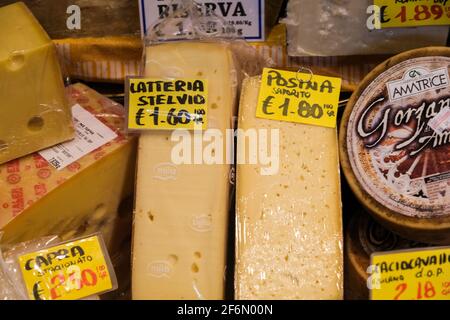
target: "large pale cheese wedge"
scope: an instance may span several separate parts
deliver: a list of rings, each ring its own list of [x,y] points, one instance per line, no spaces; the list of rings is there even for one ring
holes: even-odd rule
[[[139,145],[134,225],[132,268],[132,299],[222,299],[224,295],[224,283],[228,213],[229,205],[229,176],[230,166],[226,164],[173,164],[171,160],[171,150],[178,142],[171,142],[171,132],[152,131],[141,135]],[[226,44],[194,42],[178,42],[158,45],[146,48],[146,60],[145,73],[147,77],[163,79],[174,78],[200,78],[208,80],[209,100],[208,127],[219,129],[225,135],[225,129],[230,128],[233,114],[236,83],[232,54]]]
[[[287,24],[288,46],[288,55],[293,56],[333,56],[379,54],[390,54],[431,45],[445,45],[449,30],[448,26],[431,26],[400,28],[392,28],[369,30],[366,22],[372,20],[367,12],[369,6],[374,4],[374,0],[289,0],[287,8],[287,18],[283,21]]]
[[[24,4],[20,2],[15,4],[0,8],[0,121],[0,164],[73,138],[74,134],[70,109],[66,100],[62,76],[58,62],[55,48],[51,40]]]
[[[110,249],[121,244],[122,236],[127,234],[121,221],[126,218],[126,214],[118,215],[121,200],[132,193],[135,159],[135,139],[127,138],[122,132],[124,120],[124,111],[122,107],[85,86],[77,83],[67,88],[71,104],[77,103],[94,115],[118,134],[117,138],[59,171],[55,169],[37,153],[8,162],[0,167],[0,228],[4,233],[1,243],[15,243],[49,235],[58,235],[64,240],[97,232],[101,232]],[[120,230],[116,230],[116,226],[120,226]]]
[[[280,144],[279,171],[273,175],[261,175],[264,165],[237,164],[236,228],[236,242],[235,297],[241,299],[343,299],[343,278],[342,223],[337,138],[335,129],[255,118],[260,81],[258,77],[244,81],[239,110],[239,129],[278,129]],[[238,160],[240,151],[249,154],[249,144],[238,146]]]

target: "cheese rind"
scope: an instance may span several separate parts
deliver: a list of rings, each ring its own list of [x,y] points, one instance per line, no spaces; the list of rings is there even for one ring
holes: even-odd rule
[[[126,236],[122,222],[126,215],[119,215],[118,210],[121,200],[132,193],[132,183],[135,161],[135,139],[124,136],[122,130],[124,123],[124,109],[81,83],[68,87],[69,101],[73,104],[78,103],[117,133],[119,137],[86,155],[62,170],[56,170],[37,153],[12,161],[0,166],[0,228],[4,233],[1,243],[15,243],[33,239],[48,235],[59,235],[62,240],[68,240],[97,232],[101,232],[108,246],[112,250],[122,242],[122,236]]]
[[[287,17],[283,22],[287,24],[288,38],[288,55],[293,56],[332,56],[378,54],[392,54],[420,47],[445,45],[449,30],[448,26],[431,26],[412,28],[393,28],[373,30],[368,30],[367,23],[369,16],[366,12],[369,6],[374,4],[374,0],[339,0],[335,1],[325,0],[289,0],[287,10]]]
[[[141,134],[139,146],[133,240],[132,267],[132,299],[222,299],[224,295],[224,281],[229,200],[229,178],[230,164],[172,164],[171,151],[178,142],[171,142],[171,132],[153,131]],[[219,129],[224,136],[226,129],[231,127],[236,87],[235,71],[232,54],[227,44],[198,42],[179,42],[151,46],[146,49],[146,59],[145,76],[159,79],[182,78],[191,79],[199,77],[208,81],[208,128]],[[194,133],[190,132],[187,137],[194,138]],[[199,137],[203,133],[199,132],[195,136]]]
[[[45,32],[24,4],[19,2],[15,4],[0,8],[0,19],[2,26],[0,30],[0,90],[0,164],[70,139],[74,137],[71,113],[66,100],[62,76],[58,62],[55,47]]]
[[[261,175],[262,164],[237,164],[236,236],[235,298],[241,299],[342,299],[343,294],[342,227],[339,172],[336,129],[255,118],[260,82],[260,78],[250,78],[244,81],[239,110],[239,129],[279,129],[280,144],[279,171],[273,175]],[[238,159],[240,152],[249,153],[248,143],[244,146],[238,147]]]

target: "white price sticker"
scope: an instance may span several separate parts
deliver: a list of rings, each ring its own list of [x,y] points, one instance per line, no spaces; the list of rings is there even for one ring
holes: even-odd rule
[[[213,12],[216,16],[221,17],[226,21],[231,28],[224,27],[225,35],[230,30],[234,29],[236,33],[235,36],[244,38],[253,41],[265,41],[264,10],[264,0],[232,0],[228,1],[216,0],[197,0],[196,2],[202,5],[202,13]],[[141,32],[143,37],[147,35],[147,30],[154,25],[174,12],[178,7],[182,0],[139,0],[140,10]]]
[[[441,134],[445,131],[448,131],[450,128],[450,108],[448,107],[444,107],[436,114],[434,118],[430,120],[428,124],[430,128],[432,128],[436,133]]]
[[[39,152],[39,154],[58,170],[61,170],[89,153],[116,138],[117,134],[112,130],[100,121],[92,114],[80,106],[77,104],[72,107],[72,112],[76,135],[74,140],[59,144]]]

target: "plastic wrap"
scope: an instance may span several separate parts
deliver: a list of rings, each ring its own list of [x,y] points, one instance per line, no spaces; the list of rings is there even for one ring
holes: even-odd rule
[[[67,140],[74,138],[71,114],[65,95],[62,77],[54,45],[48,36],[31,13],[23,3],[18,3],[0,8],[0,19],[2,26],[0,33],[0,103],[0,164],[48,147]]]
[[[146,41],[144,77],[163,80],[182,79],[206,79],[208,83],[208,126],[206,130],[186,131],[182,130],[142,132],[140,137],[136,187],[132,266],[132,299],[223,299],[225,286],[226,250],[230,201],[231,164],[233,160],[233,118],[236,113],[236,100],[240,78],[243,74],[233,53],[236,39],[224,38],[218,30],[208,33],[204,26],[219,25],[223,22],[215,16],[210,16],[211,22],[204,17],[197,16],[198,10],[188,5],[185,9],[190,14],[181,21],[179,17],[186,12],[178,12],[160,23]],[[180,138],[186,141],[203,141],[200,147],[197,143],[187,146],[186,150],[193,158],[179,160],[173,151],[180,146]],[[182,41],[162,42],[177,37],[178,28],[172,28],[182,21],[186,27]],[[249,72],[258,72],[255,67],[248,67]],[[257,54],[251,56],[257,64]],[[202,160],[197,159],[200,152]]]
[[[335,1],[325,0],[312,1],[308,0],[289,0],[287,8],[287,18],[282,21],[287,24],[288,36],[288,55],[293,56],[329,56],[381,54],[390,54],[421,47],[446,44],[449,28],[448,26],[432,26],[412,28],[396,28],[368,30],[367,23],[369,16],[366,12],[368,7],[374,4],[373,0],[339,0]]]
[[[254,150],[270,150],[271,163],[265,163],[261,160],[252,165],[249,161],[237,163],[235,299],[343,299],[343,247],[339,168],[336,129],[256,118],[256,108],[260,84],[260,77],[253,77],[244,81],[240,104],[238,128],[248,135],[247,130],[267,130],[268,141],[258,141],[258,147],[249,138],[241,139],[238,134],[237,158],[252,157]],[[273,131],[278,132],[279,142],[276,135],[272,136]],[[269,147],[263,144],[269,142]]]
[[[77,104],[117,134],[116,138],[59,170],[49,163],[38,153],[20,158],[0,166],[0,229],[5,232],[2,241],[7,244],[29,240],[56,233],[64,240],[99,231],[103,234],[105,241],[112,253],[122,243],[129,233],[125,232],[126,228],[130,229],[130,211],[121,213],[119,208],[121,201],[132,194],[136,147],[135,138],[124,135],[124,110],[122,106],[108,99],[82,84],[68,86],[67,92],[71,106]]]
[[[22,254],[28,252],[36,251],[51,245],[57,244],[59,240],[57,236],[50,236],[21,243],[14,245],[4,246],[0,246],[0,300],[27,300],[28,298],[20,270],[20,268],[17,257]],[[2,232],[0,232],[0,244],[1,242]]]
[[[77,245],[82,245],[81,242],[86,240],[79,238],[64,242],[57,236],[48,236],[12,245],[4,245],[0,246],[0,300],[30,300],[31,298],[28,293],[22,268],[19,261],[19,257],[31,253],[38,252],[41,256],[46,256],[51,261],[49,257],[54,253],[55,247],[59,247],[59,250],[68,249],[74,246],[74,241],[83,240]],[[89,254],[102,255],[108,271],[107,272],[111,282],[111,289],[99,293],[103,293],[117,288],[117,280],[105,245],[101,236],[96,233],[101,252],[89,251]],[[64,281],[58,283],[51,281],[54,286],[46,288],[41,288],[37,290],[33,289],[33,300],[43,300],[42,296],[45,292],[54,290],[55,293],[64,288],[66,293],[70,292],[69,282],[86,281],[82,278],[78,279],[68,277],[66,284]],[[42,268],[35,265],[32,272],[38,272],[44,274],[48,277],[57,274],[66,276],[63,271],[66,266],[61,269],[56,268],[52,271],[53,264],[42,263]],[[69,265],[74,266],[82,267],[83,262],[77,262],[77,258],[75,255]],[[79,299],[86,300],[99,300],[99,295],[90,295]],[[49,284],[46,278],[45,281],[38,281],[39,285]],[[62,255],[61,257],[56,257],[56,261],[64,259]],[[59,294],[56,299],[65,299]],[[90,256],[91,260],[99,258]]]

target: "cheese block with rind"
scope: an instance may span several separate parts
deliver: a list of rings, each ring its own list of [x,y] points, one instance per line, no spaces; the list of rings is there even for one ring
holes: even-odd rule
[[[69,240],[76,237],[101,232],[110,250],[122,244],[122,238],[127,235],[122,222],[127,219],[127,213],[118,214],[121,200],[132,194],[135,161],[136,139],[127,136],[123,133],[124,123],[124,111],[122,107],[82,84],[68,86],[67,92],[71,104],[78,104],[118,134],[118,137],[88,154],[61,170],[55,169],[37,153],[14,160],[0,166],[0,230],[4,232],[1,242],[6,244],[31,240],[48,235],[58,235],[63,240]]]
[[[223,299],[229,199],[229,184],[230,164],[174,164],[171,157],[172,149],[179,143],[171,140],[171,132],[152,131],[142,133],[140,137],[137,173],[132,260],[132,299]],[[237,84],[232,51],[227,43],[198,42],[176,42],[151,46],[146,48],[145,76],[158,79],[208,79],[208,129],[217,129],[222,133],[225,141],[225,130],[231,128]],[[194,139],[202,136],[202,131],[194,133],[190,132],[187,136]],[[228,146],[224,145],[222,154],[226,154]],[[220,150],[210,149],[208,154],[212,154]]]
[[[51,40],[25,5],[21,2],[0,8],[0,21],[2,26],[0,32],[0,164],[51,146],[64,141],[74,138],[74,133],[71,113],[65,96],[65,92],[55,47]]]
[[[239,130],[258,129],[279,130],[279,171],[272,175],[261,175],[263,165],[243,164],[238,163],[237,167],[235,295],[236,299],[343,299],[343,245],[339,171],[336,129],[256,118],[256,109],[260,84],[260,79],[257,77],[244,80],[239,112]],[[247,144],[241,148],[238,143],[238,153],[243,152],[248,155],[250,146]]]
[[[393,57],[378,65],[371,73],[366,76],[350,99],[343,114],[340,130],[340,154],[343,171],[352,190],[368,212],[383,226],[407,239],[428,243],[445,245],[450,243],[450,204],[448,188],[448,177],[450,169],[448,162],[449,149],[448,128],[441,135],[429,126],[440,111],[450,104],[450,96],[448,92],[450,85],[449,73],[450,57],[450,49],[446,47],[431,47],[408,51]],[[426,81],[433,83],[439,87],[419,86]]]

